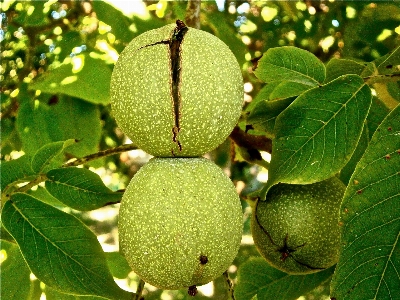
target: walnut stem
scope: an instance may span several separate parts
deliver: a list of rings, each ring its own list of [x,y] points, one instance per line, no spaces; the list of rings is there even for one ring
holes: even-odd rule
[[[188,26],[193,28],[200,29],[200,12],[201,0],[189,0],[188,3],[186,10],[185,23]]]

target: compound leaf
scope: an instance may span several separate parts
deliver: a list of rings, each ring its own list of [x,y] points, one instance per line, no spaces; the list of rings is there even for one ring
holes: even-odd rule
[[[277,137],[273,141],[273,154],[269,171],[270,178],[261,195],[263,199],[270,187],[279,182],[297,184],[309,184],[329,178],[338,172],[344,167],[351,157],[358,143],[371,102],[371,90],[364,82],[362,78],[356,75],[345,75],[323,86],[309,90],[300,95],[292,104],[277,117],[274,130]]]
[[[400,104],[387,116],[374,134],[368,147],[357,165],[346,190],[340,212],[341,232],[341,244],[339,261],[331,285],[332,297],[339,299],[397,299],[400,291],[400,201]]]

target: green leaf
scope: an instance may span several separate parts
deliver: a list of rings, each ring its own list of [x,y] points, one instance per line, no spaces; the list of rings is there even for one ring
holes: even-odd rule
[[[5,203],[1,215],[4,226],[16,240],[29,267],[38,279],[47,285],[64,292],[79,295],[94,295],[101,296],[111,299],[130,299],[131,295],[117,286],[108,270],[104,253],[95,235],[82,223],[78,219],[51,206],[43,203],[26,194],[17,193],[12,195],[10,200]]]
[[[346,59],[338,59],[334,58],[330,60],[326,66],[326,71],[327,75],[325,81],[325,82],[329,82],[336,79],[341,76],[343,75],[350,74],[361,75],[366,68],[367,68],[367,64],[365,63],[360,63],[352,60]]]
[[[106,252],[105,254],[107,259],[108,265],[110,269],[112,275],[116,278],[121,279],[125,279],[132,270],[127,261],[125,257],[118,252]]]
[[[312,89],[302,94],[283,112],[278,116],[275,126],[276,137],[273,141],[273,153],[269,171],[270,177],[266,187],[263,191],[262,198],[271,186],[277,182],[297,184],[308,184],[324,180],[336,174],[350,159],[358,143],[371,102],[371,90],[358,75],[345,75],[321,87]]]
[[[80,141],[68,148],[68,153],[73,156],[80,157],[97,152],[101,134],[100,114],[98,106],[80,100],[63,96],[58,98],[50,105],[44,103],[39,101],[29,102],[27,101],[22,103],[18,113],[17,126],[18,131],[23,144],[23,149],[26,153],[34,155],[38,149],[47,144],[58,141],[64,141],[68,139],[74,139]]]
[[[96,209],[104,206],[107,204],[120,202],[123,193],[113,192],[104,185],[99,175],[87,169],[72,167],[67,168],[63,168],[51,170],[47,174],[48,179],[45,184],[46,188],[51,195],[70,207],[78,210],[85,211]]]
[[[83,296],[67,294],[63,293],[52,288],[48,286],[45,286],[44,291],[44,292],[46,296],[46,300],[104,300],[109,298],[100,297],[96,296]]]
[[[385,55],[379,58],[372,62],[373,63],[374,63],[376,68],[378,72],[378,74],[386,75],[388,74],[399,73],[399,69],[398,68],[400,64],[400,46],[397,47],[397,48]]]
[[[347,185],[351,177],[358,162],[364,153],[369,143],[369,139],[367,127],[365,124],[359,141],[355,150],[351,158],[348,162],[340,171],[339,177],[342,182],[346,185]]]
[[[330,278],[334,271],[334,267],[322,271],[317,273],[306,275],[290,275],[284,272],[278,270],[272,267],[262,258],[255,258],[249,260],[240,267],[238,273],[238,282],[235,288],[235,300],[246,300],[250,299],[255,295],[257,295],[257,299],[262,300],[270,299],[279,300],[293,300],[312,290]]]
[[[45,73],[38,79],[32,82],[29,86],[29,90],[40,90],[43,92],[53,94],[63,94],[82,99],[95,104],[100,104],[107,105],[110,99],[109,94],[109,84],[112,72],[110,66],[106,64],[104,60],[92,58],[90,55],[82,54],[74,57],[66,62],[56,69],[50,70]]]
[[[325,77],[325,67],[319,59],[311,53],[305,50],[290,46],[283,47],[271,48],[261,57],[254,72],[257,77],[264,82],[282,81],[283,80],[292,81],[313,87],[318,85],[324,81]]]
[[[305,84],[291,81],[282,81],[276,86],[269,96],[269,100],[272,101],[281,100],[299,95],[310,88],[310,86]]]
[[[29,191],[26,193],[41,201],[47,204],[58,207],[65,207],[66,205],[61,202],[50,194],[45,188],[39,185]]]
[[[359,162],[346,190],[340,212],[341,230],[341,244],[339,261],[331,285],[332,297],[339,299],[377,299],[381,300],[398,298],[400,294],[400,204],[400,195],[399,191],[400,183],[400,104],[385,119],[374,134],[365,153]]]
[[[25,262],[19,248],[16,244],[11,243],[1,239],[1,253],[2,257],[1,268],[1,300],[18,300],[39,299],[41,294],[40,285],[39,280],[31,280],[30,277],[31,272]],[[15,287],[17,283],[19,287]]]
[[[15,182],[24,182],[28,181],[34,177],[35,173],[31,167],[31,157],[27,155],[23,155],[23,156],[17,159],[9,161],[2,161],[0,165],[1,167],[1,179],[0,184],[1,182],[1,189],[3,193],[7,186]]]
[[[50,143],[43,146],[38,150],[32,158],[31,166],[33,171],[38,174],[40,173],[44,173],[52,168],[57,168],[62,164],[62,160],[57,160],[58,156],[63,153],[64,149],[77,142],[73,139],[69,139],[69,140]]]
[[[247,118],[246,123],[247,125],[251,125],[253,129],[260,131],[266,132],[268,137],[273,138],[275,137],[274,128],[276,119],[280,113],[281,113],[296,99],[293,97],[280,100],[272,101],[262,101],[258,103]]]
[[[269,83],[264,86],[257,94],[253,100],[246,106],[245,111],[248,112],[253,110],[255,106],[259,103],[263,101],[267,101],[270,99],[269,97],[272,92],[281,82],[277,81],[275,82]]]

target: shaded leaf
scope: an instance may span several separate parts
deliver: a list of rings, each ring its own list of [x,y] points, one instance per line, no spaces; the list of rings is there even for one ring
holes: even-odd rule
[[[2,161],[0,165],[1,169],[0,176],[1,174],[1,191],[4,192],[7,186],[15,182],[24,182],[28,181],[34,177],[35,173],[31,167],[31,157],[27,155],[23,155],[23,156],[17,159],[9,161]]]
[[[346,185],[347,185],[351,177],[358,162],[364,153],[369,143],[369,139],[367,127],[365,124],[359,141],[355,150],[351,158],[348,162],[340,171],[339,177],[342,182]]]
[[[329,82],[343,75],[350,74],[361,75],[366,68],[367,68],[367,64],[358,62],[348,59],[338,59],[334,58],[330,60],[326,66],[326,73],[327,73],[326,77],[325,82]]]
[[[56,99],[56,103],[49,105],[36,101],[31,103],[27,101],[21,104],[18,115],[17,124],[17,128],[21,139],[23,143],[23,149],[26,153],[35,154],[38,149],[47,144],[58,141],[64,141],[68,139],[74,139],[80,141],[68,148],[68,153],[73,156],[80,157],[97,152],[101,135],[100,112],[97,106],[81,100],[63,96]]]
[[[300,95],[303,92],[311,88],[309,87],[311,86],[296,82],[288,81],[282,81],[276,86],[269,96],[269,100],[272,101],[281,100],[292,97]]]
[[[302,94],[283,112],[278,116],[275,126],[276,137],[273,141],[273,153],[269,173],[270,177],[261,197],[264,198],[270,187],[276,183],[308,184],[324,180],[331,177],[343,168],[351,157],[356,147],[362,131],[363,125],[371,104],[371,90],[358,75],[345,75],[321,87],[312,89]]]
[[[109,272],[103,251],[95,235],[82,223],[76,218],[53,207],[43,203],[26,194],[18,193],[12,195],[10,200],[5,203],[1,215],[4,226],[16,240],[29,267],[38,279],[47,285],[64,292],[79,295],[97,295],[112,299],[130,299],[131,295],[118,287]]]
[[[325,77],[325,67],[319,59],[311,53],[302,49],[290,46],[282,47],[270,48],[261,58],[258,62],[258,65],[254,72],[259,79],[267,83],[275,81],[280,81],[284,80],[296,82],[313,87],[318,85],[324,81]]]
[[[36,173],[46,172],[52,168],[58,167],[62,164],[62,160],[57,160],[58,156],[63,153],[64,149],[75,143],[76,141],[70,138],[69,140],[50,143],[43,146],[38,150],[32,158],[31,167],[32,165],[32,170]]]
[[[39,280],[31,280],[30,277],[31,272],[25,262],[18,246],[17,245],[6,241],[2,239],[1,242],[1,253],[2,257],[1,268],[1,300],[20,300],[39,299],[41,294],[40,285]],[[18,282],[18,287],[15,286]]]
[[[399,71],[400,59],[400,46],[397,47],[397,48],[385,55],[373,61],[377,70],[378,74],[384,74],[382,75],[389,74],[398,73]]]
[[[276,119],[280,113],[282,113],[295,99],[294,97],[281,100],[271,101],[262,101],[257,104],[250,114],[246,119],[247,125],[252,125],[253,129],[261,131],[266,132],[268,137],[273,138],[275,137],[274,128]]]
[[[262,300],[272,299],[277,300],[294,300],[317,287],[331,277],[334,271],[334,267],[315,273],[307,275],[290,275],[284,272],[278,270],[272,267],[262,258],[255,258],[249,260],[240,267],[238,273],[238,282],[235,288],[235,300],[246,300],[250,299],[255,295],[257,295],[257,299]]]
[[[51,195],[70,207],[78,210],[85,211],[96,209],[104,206],[107,204],[120,202],[123,193],[113,192],[105,186],[99,175],[87,169],[72,167],[67,168],[63,168],[51,170],[47,174],[48,179],[45,184],[46,188]]]
[[[400,204],[400,104],[385,119],[374,134],[365,153],[359,162],[346,190],[340,212],[341,230],[341,244],[339,261],[331,285],[332,297],[339,299],[396,299],[400,293]]]
[[[46,72],[41,77],[34,81],[29,85],[29,89],[40,90],[43,92],[53,94],[63,94],[83,99],[92,103],[107,105],[110,99],[109,92],[109,84],[112,72],[110,67],[106,64],[104,60],[92,58],[90,55],[82,54],[72,58],[57,68]]]

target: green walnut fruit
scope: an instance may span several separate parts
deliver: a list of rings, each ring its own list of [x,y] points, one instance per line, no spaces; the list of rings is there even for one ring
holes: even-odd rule
[[[181,289],[205,284],[220,276],[231,264],[237,254],[240,245],[242,233],[242,212],[239,197],[233,184],[217,165],[204,158],[153,158],[137,172],[126,189],[121,204],[118,225],[121,251],[134,271],[146,282],[162,289]]]
[[[236,124],[241,112],[243,100],[243,81],[240,67],[234,55],[226,45],[216,37],[206,32],[185,26],[180,20],[176,23],[146,32],[133,39],[129,45],[123,50],[113,70],[110,89],[112,110],[119,126],[135,145],[154,156],[167,157],[189,157],[200,156],[221,144],[228,136]]]
[[[258,201],[253,211],[252,224],[252,233],[255,245],[262,256],[274,267],[290,274],[304,274],[317,272],[332,266],[338,261],[339,241],[339,228],[338,221],[340,205],[345,189],[344,184],[334,176],[333,178],[313,184],[301,185],[279,184],[271,188],[267,195],[267,201]]]

